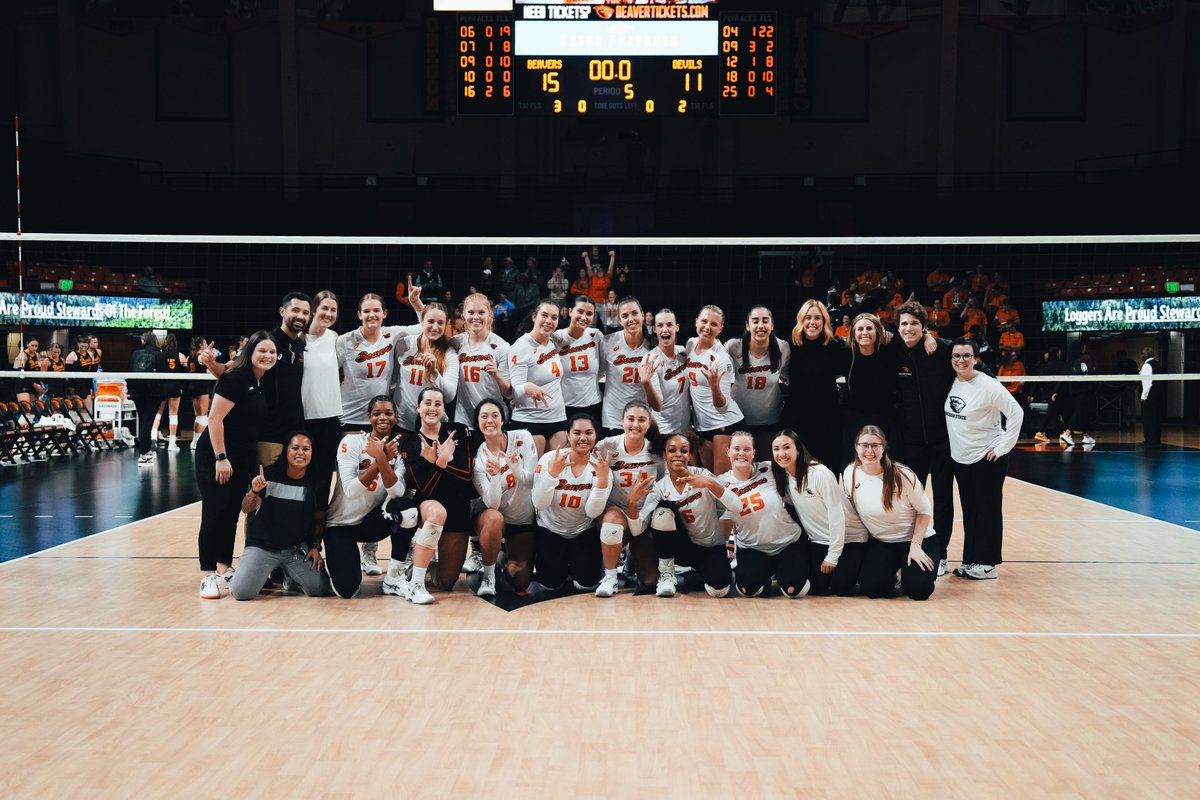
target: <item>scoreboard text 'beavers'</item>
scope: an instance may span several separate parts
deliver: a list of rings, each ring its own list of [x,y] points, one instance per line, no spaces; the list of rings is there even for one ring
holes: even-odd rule
[[[781,69],[777,15],[774,11],[718,12],[716,0],[667,2],[556,2],[542,0],[435,0],[435,10],[455,9],[458,106],[459,114],[614,116],[647,115],[774,115]]]

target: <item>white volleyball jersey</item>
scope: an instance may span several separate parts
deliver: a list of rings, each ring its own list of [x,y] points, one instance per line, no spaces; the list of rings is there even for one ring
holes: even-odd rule
[[[644,476],[648,475],[655,482],[663,468],[663,463],[661,457],[650,454],[648,443],[644,442],[641,451],[637,454],[628,453],[625,443],[625,436],[621,434],[601,440],[596,447],[596,452],[601,455],[616,453],[616,459],[611,463],[612,477],[612,487],[608,501],[608,505],[625,511],[630,488]],[[641,507],[646,504],[644,499]]]
[[[500,510],[506,523],[514,525],[525,525],[534,523],[535,513],[532,498],[532,490],[538,459],[532,435],[527,430],[520,429],[507,432],[507,448],[502,452],[492,453],[485,442],[479,446],[473,468],[473,483],[486,508]],[[487,465],[490,460],[500,460],[500,473],[494,476],[488,474]],[[510,458],[516,454],[520,460],[514,464]]]
[[[537,464],[532,496],[536,512],[538,525],[565,538],[573,539],[594,527],[595,519],[602,514],[607,502],[612,483],[603,489],[595,488],[595,458],[590,459],[579,474],[575,474],[570,464],[566,465],[557,479],[549,475],[549,464],[556,451],[552,450],[544,455]]]
[[[604,385],[605,383],[601,426],[612,429],[619,429],[622,412],[627,403],[634,400],[646,401],[646,392],[640,381],[638,368],[653,346],[648,336],[638,347],[631,347],[626,340],[625,332],[621,330],[605,336],[602,346]]]
[[[510,347],[508,355],[509,363],[509,376],[513,386],[513,421],[525,423],[545,423],[562,422],[567,418],[562,393],[563,370],[556,343],[552,339],[540,346],[529,334],[525,334]],[[535,406],[533,401],[526,396],[524,388],[526,383],[533,383],[548,393],[545,402],[540,402]]]
[[[676,344],[674,358],[669,357],[659,348],[654,349],[647,357],[655,364],[655,388],[662,402],[662,411],[651,412],[660,432],[665,436],[692,430],[692,417],[690,395],[688,389],[687,362],[686,350]]]
[[[341,413],[339,420],[342,425],[364,425],[368,423],[367,408],[370,399],[378,395],[391,396],[394,385],[395,349],[404,337],[418,334],[422,331],[419,325],[404,326],[382,326],[378,340],[371,342],[365,341],[360,329],[355,329],[339,336],[334,347],[341,376]]]
[[[561,329],[552,334],[552,340],[559,348],[558,352],[563,370],[562,391],[564,405],[574,407],[584,407],[601,403],[599,382],[602,366],[601,350],[603,335],[596,328],[587,328],[578,339],[570,337],[567,329]]]
[[[727,515],[735,522],[735,537],[738,547],[746,547],[768,555],[774,555],[801,538],[801,528],[786,511],[783,499],[778,495],[769,462],[760,462],[755,465],[750,477],[744,481],[737,478],[731,470],[721,475],[718,479],[727,489],[740,498],[741,510]]]
[[[825,560],[837,564],[846,542],[861,543],[867,541],[868,533],[857,513],[842,490],[834,473],[823,464],[815,464],[809,467],[805,489],[801,491],[795,478],[789,476],[789,500],[800,519],[803,530],[812,542],[829,546]]]
[[[397,406],[397,425],[405,430],[414,431],[419,428],[417,409],[418,398],[422,389],[430,387],[438,389],[442,392],[444,402],[448,405],[454,400],[458,388],[460,366],[457,352],[451,347],[445,354],[444,369],[434,377],[419,359],[420,353],[417,335],[403,338],[396,351],[397,369],[396,377],[397,385],[393,396]]]
[[[743,415],[732,392],[734,377],[733,364],[723,347],[718,343],[701,353],[696,352],[697,342],[693,339],[687,344],[687,376],[695,431],[702,432],[729,426],[743,419]],[[727,404],[721,410],[714,406],[713,394],[707,378],[702,371],[703,368],[716,369],[722,373],[720,384]]]
[[[390,462],[398,480],[391,488],[385,488],[382,479],[378,477],[368,486],[364,486],[358,476],[374,464],[374,460],[364,451],[369,434],[365,432],[347,434],[341,441],[337,455],[337,478],[327,514],[326,526],[348,526],[357,524],[376,507],[384,504],[388,499],[404,496],[405,488],[403,458],[399,452]]]
[[[741,338],[727,341],[724,345],[734,367],[733,396],[744,416],[745,422],[750,425],[776,425],[782,419],[784,400],[784,389],[788,382],[788,365],[790,361],[790,345],[783,340],[775,339],[781,351],[778,371],[771,371],[769,354],[759,359],[748,353],[743,354]]]
[[[707,488],[687,488],[681,492],[676,488],[669,474],[657,482],[656,489],[662,501],[673,503],[677,508],[687,534],[692,542],[703,547],[711,547],[724,544],[726,539],[720,528],[719,522],[723,510],[735,516],[741,509],[741,499],[731,491],[726,490],[720,498],[715,497]],[[701,467],[688,467],[691,474],[713,477],[712,473]]]
[[[915,521],[918,514],[932,515],[932,506],[922,487],[917,486],[910,471],[905,474],[902,493],[892,499],[892,507],[890,511],[883,509],[883,477],[869,475],[852,463],[844,469],[842,481],[843,491],[850,500],[871,537],[886,542],[911,542],[915,529]],[[936,534],[931,520],[924,538],[929,538]]]
[[[467,333],[458,334],[452,338],[452,344],[457,351],[460,368],[456,407],[454,421],[471,428],[475,427],[475,410],[482,400],[488,397],[503,400],[504,396],[495,378],[483,369],[487,364],[494,363],[499,374],[507,380],[509,376],[508,343],[490,331],[484,341],[478,344],[472,344]]]

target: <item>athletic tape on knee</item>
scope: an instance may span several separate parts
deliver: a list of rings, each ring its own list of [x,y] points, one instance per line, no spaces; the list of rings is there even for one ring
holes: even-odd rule
[[[611,545],[619,545],[623,542],[624,532],[624,528],[621,524],[607,523],[602,523],[600,529],[600,540],[602,544]]]
[[[177,425],[179,419],[178,415],[169,415],[168,420],[170,425]]]
[[[730,590],[729,586],[718,589],[706,583],[704,587],[707,592],[711,597],[720,598],[727,596]]]
[[[197,415],[194,420],[194,426],[203,427],[207,427],[208,423],[208,415]]]
[[[417,529],[416,533],[413,540],[414,544],[420,545],[428,548],[436,550],[441,537],[443,530],[442,526],[427,521],[424,525]]]
[[[674,510],[669,508],[659,507],[653,511],[650,521],[650,528],[659,531],[673,531],[677,530]]]

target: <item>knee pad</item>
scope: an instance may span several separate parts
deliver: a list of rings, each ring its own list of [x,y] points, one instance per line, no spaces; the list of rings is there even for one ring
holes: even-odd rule
[[[618,545],[622,544],[624,535],[624,528],[621,524],[607,523],[602,523],[600,527],[600,540],[602,544],[609,545]]]
[[[811,588],[811,581],[806,579],[804,584],[798,592],[794,594],[789,594],[785,589],[783,593],[787,597],[791,599],[799,599],[805,597],[809,592]]]
[[[675,518],[675,513],[673,509],[660,506],[654,510],[651,516],[649,526],[653,530],[670,532],[677,530],[677,524]]]
[[[208,415],[199,415],[194,418],[194,427],[207,427],[208,423]]]
[[[420,545],[433,550],[437,549],[443,530],[443,526],[427,522],[417,530],[413,540],[414,544]]]
[[[411,500],[403,498],[397,498],[387,502],[384,507],[383,512],[384,519],[398,523],[398,527],[405,529],[416,529],[419,518],[419,511],[417,507],[413,506]]]
[[[716,598],[721,598],[727,596],[730,590],[729,586],[718,589],[708,584],[704,584],[704,587],[709,596]]]

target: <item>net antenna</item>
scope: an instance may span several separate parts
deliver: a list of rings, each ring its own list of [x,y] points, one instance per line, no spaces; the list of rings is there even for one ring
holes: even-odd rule
[[[16,236],[18,287],[18,324],[21,350],[25,348],[24,325],[24,272],[22,242],[21,182],[20,163],[19,122],[19,116],[14,116],[15,171],[16,187]]]

